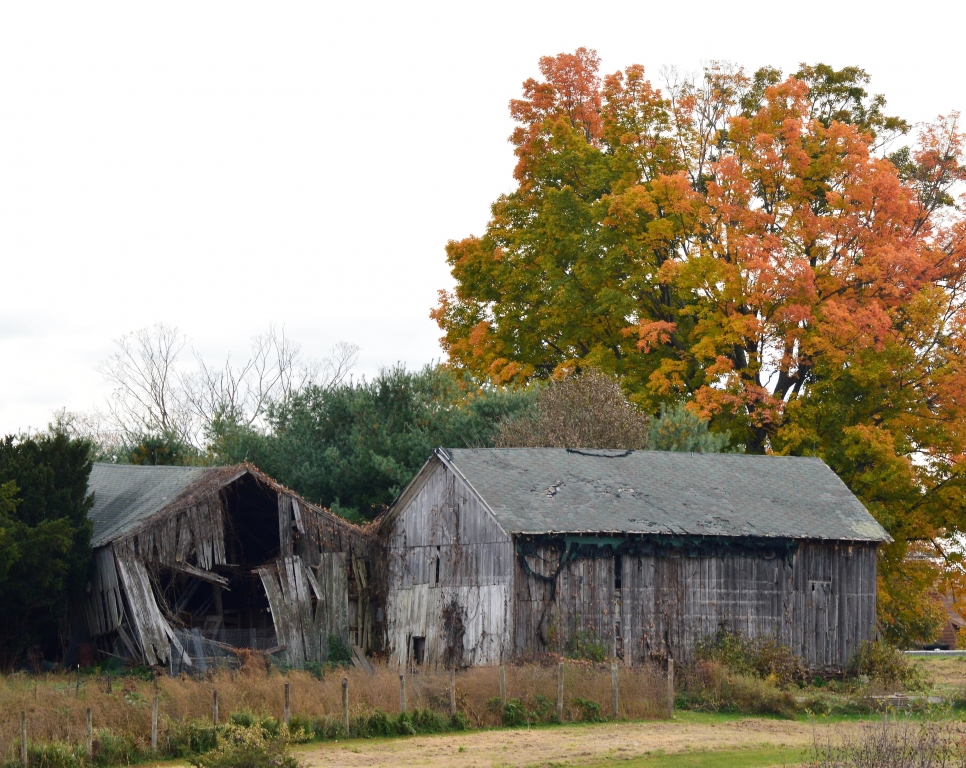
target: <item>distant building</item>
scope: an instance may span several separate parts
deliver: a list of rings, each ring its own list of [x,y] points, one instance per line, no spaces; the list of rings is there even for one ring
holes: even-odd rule
[[[817,458],[569,449],[438,449],[381,520],[377,536],[385,552],[378,560],[386,586],[386,643],[394,663],[457,666],[497,664],[590,643],[629,663],[662,657],[687,658],[695,642],[724,628],[752,637],[773,636],[797,652],[813,670],[843,669],[861,641],[874,637],[877,547],[890,537],[832,471]]]

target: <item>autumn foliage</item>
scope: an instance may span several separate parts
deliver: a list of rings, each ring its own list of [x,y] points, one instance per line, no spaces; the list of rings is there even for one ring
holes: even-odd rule
[[[884,115],[885,99],[867,94],[862,69],[804,65],[790,78],[769,67],[750,76],[729,64],[711,64],[695,79],[668,73],[659,89],[638,65],[601,78],[596,52],[583,49],[540,60],[541,79],[524,82],[522,99],[512,101],[517,188],[496,200],[485,235],[449,243],[446,253],[457,283],[433,311],[452,365],[505,384],[552,377],[590,366],[621,376],[630,397],[647,412],[683,400],[749,451],[821,455],[897,539],[882,555],[879,614],[884,631],[897,640],[925,639],[938,628],[939,612],[924,596],[940,577],[955,580],[961,571],[958,553],[943,542],[966,527],[963,473],[966,436],[966,308],[966,222],[956,205],[957,186],[966,176],[956,113],[916,129],[910,145],[888,152],[910,129],[901,119]]]

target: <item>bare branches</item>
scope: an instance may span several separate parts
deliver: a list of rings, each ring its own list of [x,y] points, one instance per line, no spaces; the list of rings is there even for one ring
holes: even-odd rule
[[[115,387],[107,403],[107,418],[127,436],[148,433],[172,433],[183,439],[188,437],[190,430],[190,418],[179,382],[176,360],[188,341],[186,336],[175,327],[160,323],[152,327],[144,328],[116,339],[117,350],[98,366],[97,370]]]
[[[247,358],[235,363],[230,352],[221,366],[208,363],[197,351],[193,351],[194,367],[183,361],[183,352],[188,344],[188,338],[175,327],[160,323],[115,339],[117,350],[97,367],[114,388],[103,412],[72,417],[99,443],[105,435],[113,436],[108,442],[132,442],[146,435],[167,435],[201,450],[214,424],[227,422],[249,428],[263,428],[270,405],[287,403],[293,395],[309,386],[332,387],[342,382],[358,360],[358,347],[342,342],[334,346],[330,355],[320,361],[304,357],[300,346],[287,337],[283,329],[271,324],[265,333],[253,337]]]
[[[263,426],[269,404],[287,404],[294,394],[310,386],[317,386],[323,389],[338,385],[348,374],[358,359],[358,347],[344,342],[335,345],[329,356],[319,361],[304,358],[300,346],[287,337],[283,328],[278,330],[274,324],[263,334],[253,337],[248,361],[234,366],[229,355],[222,367],[211,367],[195,352],[198,370],[182,378],[184,387],[192,413],[202,425],[210,425],[217,420],[228,421],[247,427]]]

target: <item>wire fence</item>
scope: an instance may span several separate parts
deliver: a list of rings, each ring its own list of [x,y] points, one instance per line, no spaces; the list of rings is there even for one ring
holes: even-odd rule
[[[154,731],[162,740],[188,723],[213,724],[216,708],[223,723],[238,713],[283,720],[287,715],[319,733],[338,733],[342,722],[354,723],[349,733],[362,732],[354,725],[381,712],[389,716],[420,711],[436,713],[444,719],[457,715],[466,727],[667,717],[673,682],[662,668],[569,662],[562,664],[472,668],[455,671],[422,669],[403,671],[382,665],[368,672],[360,668],[329,667],[320,677],[305,671],[279,672],[266,663],[265,654],[240,653],[241,663],[234,668],[210,668],[205,678],[160,675],[150,679],[85,674],[11,675],[0,678],[0,759],[16,760],[21,741],[20,714],[30,743],[84,744],[88,710],[97,733],[107,731],[147,747]]]

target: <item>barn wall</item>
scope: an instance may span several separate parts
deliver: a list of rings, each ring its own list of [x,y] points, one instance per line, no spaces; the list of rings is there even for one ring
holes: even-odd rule
[[[386,635],[392,662],[403,666],[414,663],[412,637],[425,638],[425,664],[463,666],[499,664],[510,656],[512,618],[509,608],[513,566],[513,542],[461,479],[437,460],[428,468],[425,482],[404,503],[404,507],[389,521],[384,534],[387,560]]]
[[[583,558],[560,564],[561,549],[546,545],[516,564],[515,651],[524,658],[546,650],[562,651],[574,639],[602,643],[608,654],[618,654],[632,663],[658,655],[685,659],[696,641],[724,627],[750,637],[775,636],[801,656],[812,669],[839,669],[845,666],[860,641],[871,637],[875,626],[876,576],[876,545],[804,542],[790,558],[727,554],[710,556],[622,555],[620,589],[615,588],[614,557]],[[551,577],[559,569],[555,584]]]

